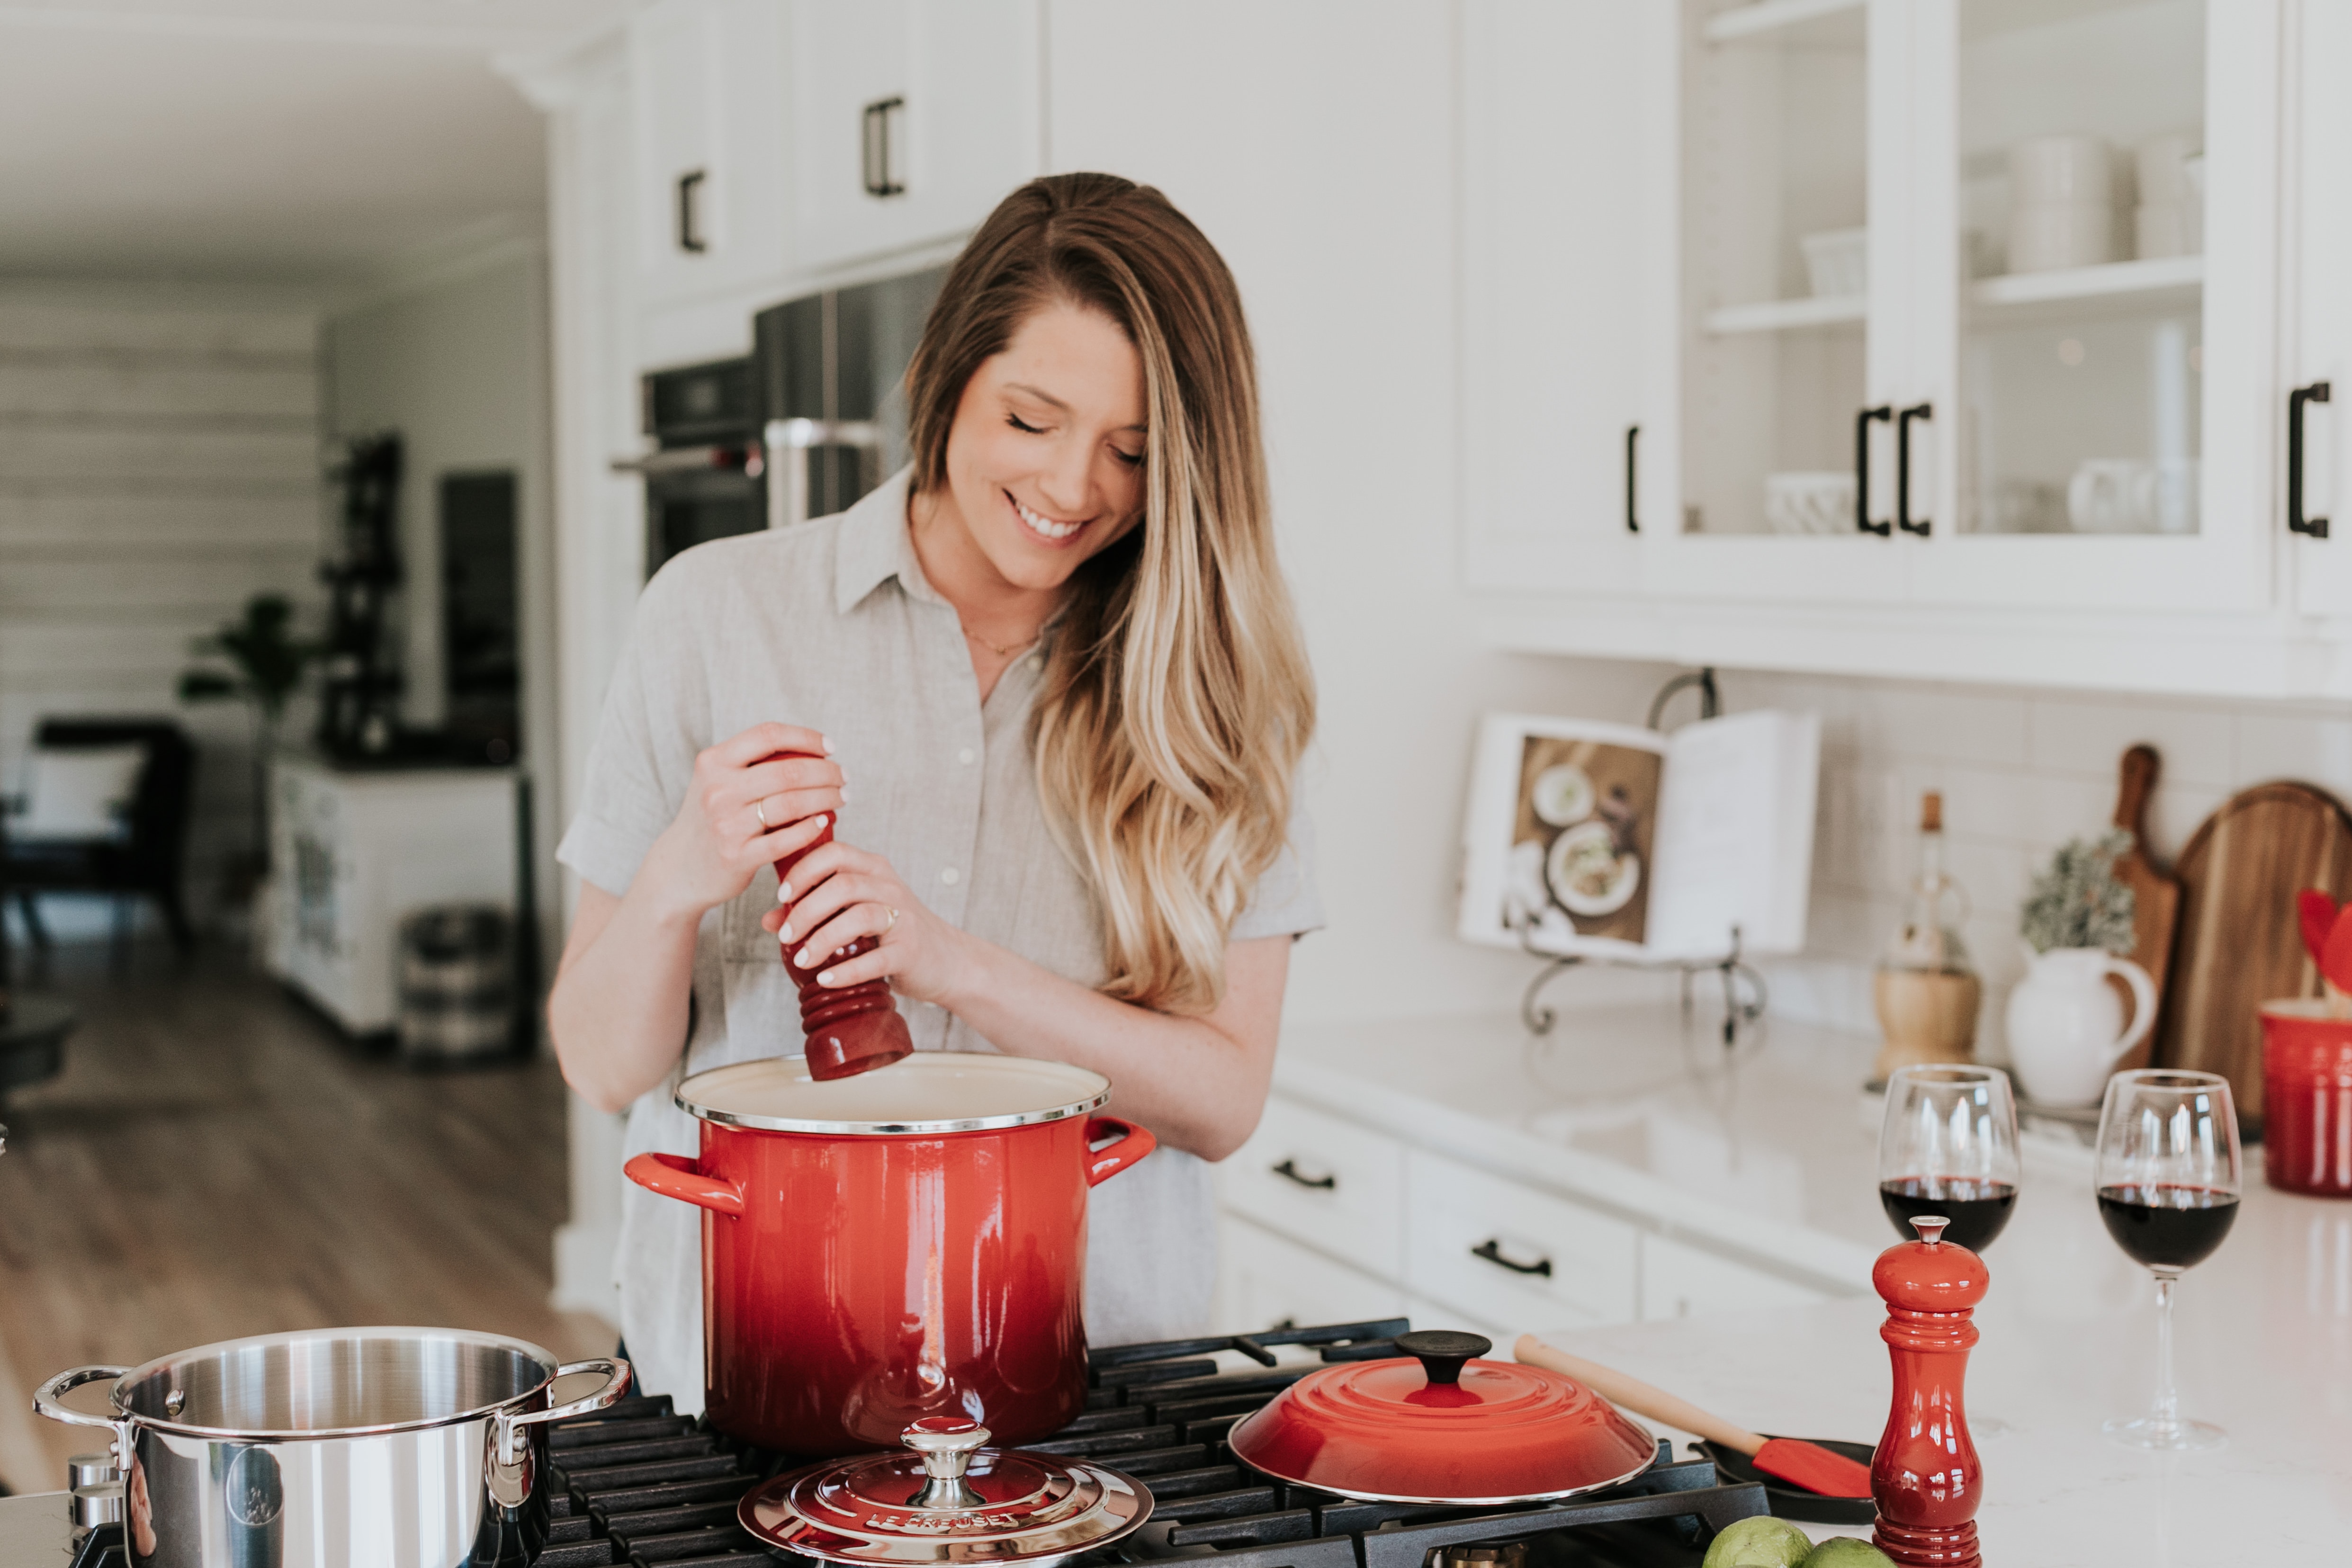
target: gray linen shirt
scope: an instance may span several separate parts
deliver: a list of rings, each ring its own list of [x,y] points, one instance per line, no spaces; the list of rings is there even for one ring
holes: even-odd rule
[[[676,557],[647,585],[607,695],[580,810],[558,850],[559,859],[605,892],[625,894],[646,851],[678,813],[698,750],[765,720],[817,728],[833,741],[850,783],[837,831],[844,841],[882,855],[941,918],[1089,988],[1106,978],[1098,907],[1084,878],[1046,827],[1026,729],[1044,669],[1044,645],[1015,661],[982,704],[955,610],[924,580],[907,527],[908,475],[902,472],[844,513],[788,530],[716,540]],[[1203,1333],[1216,1265],[1208,1166],[1165,1146],[1091,1193],[1085,1322],[1097,1344]],[[742,895],[704,915],[694,955],[690,1039],[668,1079],[639,1098],[628,1114],[625,1152],[697,1153],[697,1124],[670,1100],[682,1076],[737,1061],[798,1053],[797,997],[761,916],[775,905],[776,878],[764,868]],[[645,1391],[672,1395],[681,1411],[698,1412],[703,1392],[699,1209],[625,1184],[616,1270],[623,1331]],[[1302,814],[1291,821],[1291,846],[1261,879],[1231,938],[1304,934],[1322,924]],[[919,1050],[994,1050],[958,1017],[900,998]]]

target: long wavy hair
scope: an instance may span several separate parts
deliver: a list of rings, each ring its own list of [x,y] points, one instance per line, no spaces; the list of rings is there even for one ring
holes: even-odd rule
[[[958,257],[930,313],[907,376],[915,492],[944,487],[949,434],[968,380],[1037,310],[1061,301],[1098,311],[1123,329],[1142,360],[1147,405],[1143,523],[1074,572],[1030,731],[1047,821],[1090,880],[1103,912],[1107,994],[1170,1012],[1205,1012],[1225,994],[1224,952],[1233,923],[1285,844],[1296,766],[1312,733],[1316,704],[1311,674],[1273,540],[1252,345],[1234,278],[1209,240],[1158,191],[1110,174],[1072,173],[1036,179],[1004,199]]]

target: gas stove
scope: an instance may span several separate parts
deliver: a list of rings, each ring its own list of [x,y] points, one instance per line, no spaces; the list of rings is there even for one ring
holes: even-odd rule
[[[1400,1319],[1102,1348],[1090,1353],[1087,1410],[1034,1450],[1095,1459],[1143,1479],[1156,1500],[1150,1522],[1136,1536],[1071,1561],[1075,1568],[1213,1556],[1223,1568],[1696,1568],[1713,1534],[1736,1520],[1768,1511],[1761,1486],[1723,1484],[1711,1462],[1675,1459],[1662,1442],[1657,1465],[1630,1484],[1561,1503],[1500,1511],[1358,1502],[1272,1480],[1234,1459],[1224,1439],[1231,1426],[1320,1364],[1395,1355],[1392,1338],[1411,1326]],[[806,1459],[741,1446],[675,1412],[667,1395],[623,1400],[597,1417],[553,1427],[550,1436],[556,1524],[539,1568],[604,1568],[608,1565],[754,1568],[802,1559],[764,1547],[735,1522],[738,1500],[756,1484]],[[0,1542],[41,1503],[58,1523],[37,1556],[32,1535],[0,1546],[0,1568],[100,1567],[112,1526],[79,1543],[64,1531],[65,1494],[0,1500]]]

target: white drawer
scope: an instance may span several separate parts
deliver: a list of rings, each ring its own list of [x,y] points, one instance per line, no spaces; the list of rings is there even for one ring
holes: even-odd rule
[[[1717,1312],[1809,1304],[1831,1299],[1826,1293],[1686,1244],[1655,1235],[1644,1235],[1641,1242],[1642,1266],[1641,1314],[1644,1321],[1672,1320]]]
[[[1337,1261],[1236,1215],[1219,1216],[1221,1268],[1219,1328],[1247,1333],[1287,1324],[1301,1326],[1364,1322],[1404,1316],[1405,1300],[1402,1288]]]
[[[1219,1168],[1224,1207],[1380,1277],[1394,1280],[1402,1276],[1404,1150],[1395,1140],[1299,1103],[1273,1097],[1254,1136]]]
[[[1444,1158],[1414,1149],[1407,1157],[1409,1199],[1407,1285],[1481,1321],[1516,1333],[1634,1320],[1637,1309],[1638,1232],[1630,1224]]]

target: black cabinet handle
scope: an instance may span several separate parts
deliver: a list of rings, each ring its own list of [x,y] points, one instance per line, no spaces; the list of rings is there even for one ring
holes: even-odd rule
[[[907,188],[895,175],[891,161],[890,127],[892,114],[904,110],[904,99],[897,95],[866,104],[863,107],[861,153],[863,187],[867,194],[879,198],[903,193]]]
[[[2287,469],[2288,526],[2291,531],[2321,539],[2329,538],[2329,520],[2326,517],[2305,517],[2304,507],[2305,457],[2304,417],[2306,403],[2331,402],[2331,384],[2325,380],[2291,391],[2289,399]]]
[[[1896,526],[1903,531],[1923,537],[1928,536],[1932,527],[1931,520],[1924,517],[1915,521],[1909,517],[1910,460],[1909,425],[1915,418],[1923,421],[1932,420],[1932,404],[1924,402],[1902,410],[1896,419],[1897,461],[1896,494]]]
[[[1855,471],[1857,483],[1856,522],[1859,531],[1882,537],[1891,537],[1893,527],[1889,522],[1873,523],[1869,518],[1869,425],[1873,421],[1890,421],[1894,413],[1890,404],[1859,410],[1855,423]]]
[[[1549,1278],[1553,1273],[1553,1264],[1549,1257],[1538,1258],[1534,1263],[1521,1263],[1503,1255],[1499,1239],[1490,1239],[1470,1249],[1472,1255],[1517,1274]]]
[[[1317,1190],[1336,1191],[1336,1176],[1327,1173],[1318,1177],[1310,1177],[1300,1171],[1293,1159],[1287,1158],[1271,1168],[1273,1173],[1282,1176],[1300,1186]]]
[[[1636,468],[1637,443],[1640,427],[1638,423],[1627,426],[1625,440],[1625,524],[1628,533],[1638,533],[1640,529],[1638,521]]]
[[[700,193],[707,180],[707,170],[695,170],[680,175],[677,183],[677,244],[681,250],[693,254],[702,254],[708,250],[707,242],[700,231],[698,208]]]

